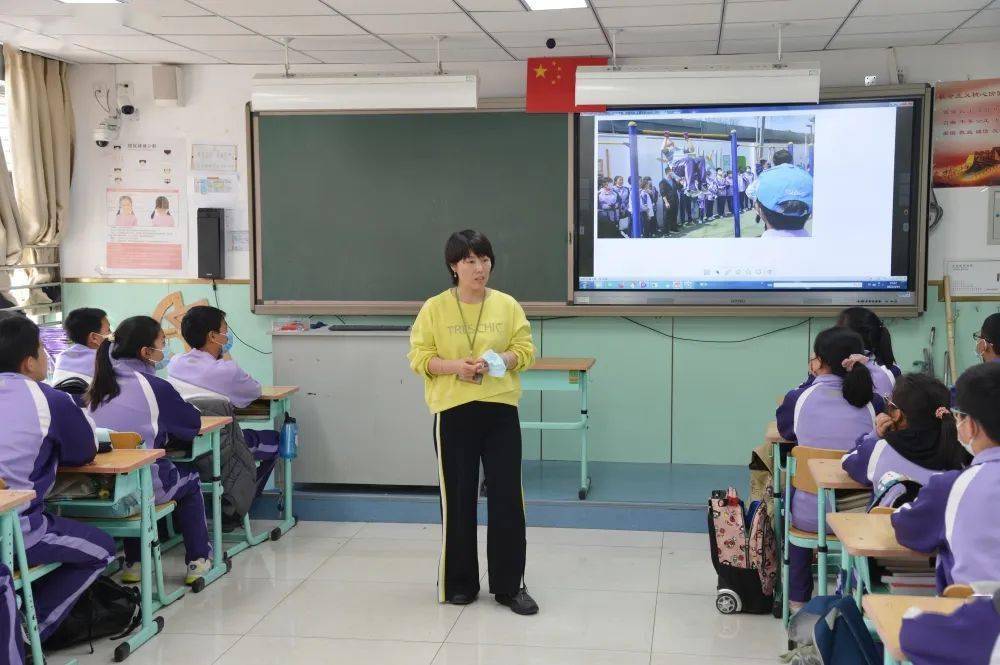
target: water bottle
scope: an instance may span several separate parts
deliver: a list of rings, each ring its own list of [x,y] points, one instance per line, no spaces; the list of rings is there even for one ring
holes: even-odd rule
[[[279,442],[279,454],[281,458],[288,460],[293,459],[297,457],[297,448],[298,430],[297,421],[287,413],[285,421],[280,433]]]

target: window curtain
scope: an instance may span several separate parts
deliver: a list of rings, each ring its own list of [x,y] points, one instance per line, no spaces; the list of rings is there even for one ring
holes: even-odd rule
[[[22,252],[19,227],[20,221],[18,209],[16,204],[12,180],[3,151],[0,148],[0,267],[13,265],[19,262]],[[12,271],[0,269],[0,308],[14,306],[14,299],[9,291]]]
[[[75,128],[68,83],[68,65],[60,61],[24,52],[6,44],[3,48],[6,88],[11,134],[13,159],[16,166],[13,181],[19,214],[18,228],[23,251],[21,259],[23,263],[58,263],[57,250],[29,248],[33,245],[57,245],[68,222],[70,188],[74,151]],[[29,285],[56,280],[56,272],[46,269],[28,270]],[[28,304],[49,302],[48,296],[36,289],[31,292]]]

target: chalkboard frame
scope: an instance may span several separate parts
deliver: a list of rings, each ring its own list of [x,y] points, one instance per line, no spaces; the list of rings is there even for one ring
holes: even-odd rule
[[[248,167],[248,208],[250,221],[251,259],[250,281],[252,302],[251,307],[256,314],[332,314],[355,315],[412,315],[418,311],[423,301],[302,300],[265,300],[263,293],[263,258],[261,248],[262,225],[260,167],[258,145],[259,128],[258,121],[260,116],[321,115],[348,115],[405,114],[410,112],[377,110],[339,111],[281,111],[253,112],[248,102],[246,106],[246,120]],[[575,178],[575,115],[566,114],[566,139],[567,161],[566,185],[567,207],[566,232],[566,258],[567,268],[564,300],[548,302],[521,302],[528,315],[569,315],[580,307],[572,304],[575,248],[574,226],[576,205],[574,189]],[[481,100],[476,113],[524,112],[524,99],[501,99]],[[432,113],[470,113],[467,110],[436,109],[421,112]]]

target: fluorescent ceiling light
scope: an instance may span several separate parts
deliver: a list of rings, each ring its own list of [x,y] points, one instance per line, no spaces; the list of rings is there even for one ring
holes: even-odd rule
[[[65,4],[120,4],[122,0],[57,0]]]
[[[574,8],[585,8],[587,5],[586,0],[523,0],[530,10],[548,10]]]

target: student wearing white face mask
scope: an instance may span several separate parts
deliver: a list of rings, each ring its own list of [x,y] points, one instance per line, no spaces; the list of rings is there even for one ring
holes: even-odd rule
[[[985,319],[979,332],[973,334],[975,341],[975,351],[977,356],[984,362],[995,362],[1000,361],[1000,313],[995,313]]]

